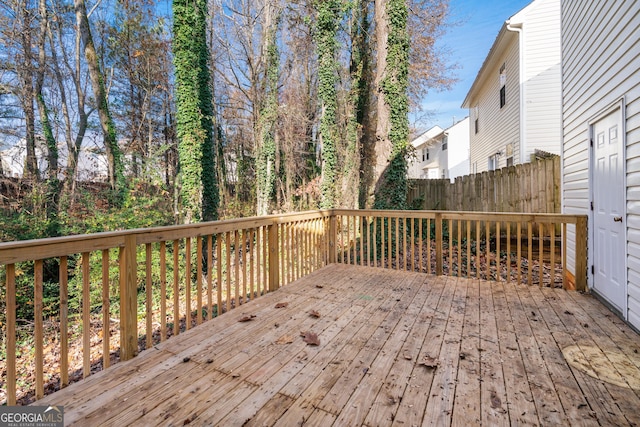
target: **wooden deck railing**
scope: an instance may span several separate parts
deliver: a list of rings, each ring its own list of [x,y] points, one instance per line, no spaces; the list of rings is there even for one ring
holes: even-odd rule
[[[336,262],[374,266],[479,279],[511,281],[530,285],[534,284],[584,290],[586,286],[586,251],[587,221],[586,216],[551,214],[484,213],[478,212],[339,210],[334,210],[336,241],[335,252],[329,257]],[[567,225],[575,226],[575,271],[570,271],[567,267]]]
[[[4,284],[3,343],[4,375],[0,399],[10,405],[28,402],[97,370],[108,368],[114,361],[131,359],[137,352],[300,278],[329,263],[338,262],[486,279],[569,287],[568,277],[579,290],[586,286],[586,216],[416,211],[332,210],[262,217],[18,242],[0,243],[0,281]],[[567,223],[575,227],[575,269],[571,275],[567,269]]]

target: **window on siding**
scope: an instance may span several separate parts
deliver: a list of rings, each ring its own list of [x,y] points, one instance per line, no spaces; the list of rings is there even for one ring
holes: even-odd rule
[[[506,163],[507,167],[512,166],[513,166],[514,162],[513,157],[513,144],[509,143],[511,144],[507,144],[505,150],[507,158],[506,159]]]
[[[489,156],[488,159],[488,170],[491,171],[495,170],[496,168],[496,157],[494,156]]]
[[[474,122],[474,126],[475,134],[477,134],[479,132],[479,128],[478,119],[476,118]]]
[[[499,81],[500,91],[500,108],[502,108],[506,103],[506,65],[507,64],[503,63],[500,69]]]
[[[443,140],[442,147],[442,151],[446,151],[448,147],[448,136],[445,135]]]

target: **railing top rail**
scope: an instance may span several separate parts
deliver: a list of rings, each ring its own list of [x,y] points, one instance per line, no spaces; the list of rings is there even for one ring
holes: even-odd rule
[[[584,215],[547,213],[522,213],[500,212],[455,211],[427,210],[367,210],[335,209],[331,212],[336,215],[359,216],[377,216],[405,218],[427,218],[434,219],[439,216],[443,219],[492,221],[515,222],[561,223],[574,224],[581,218],[588,218]]]
[[[38,259],[43,259],[99,250],[122,247],[126,236],[136,236],[136,244],[176,240],[188,237],[206,236],[236,230],[329,217],[336,215],[361,216],[378,216],[404,218],[440,218],[444,219],[516,222],[561,223],[573,224],[586,215],[474,212],[411,210],[369,210],[335,209],[282,214],[259,217],[251,217],[200,223],[106,232],[90,234],[31,240],[0,243],[0,265]]]
[[[320,210],[295,213],[290,213],[257,217],[250,217],[199,223],[96,233],[0,243],[0,265],[32,260],[56,257],[79,253],[120,247],[124,246],[125,236],[136,236],[136,244],[141,244],[175,240],[188,237],[204,236],[242,229],[256,228],[264,226],[322,218],[331,216],[332,212],[328,210]]]

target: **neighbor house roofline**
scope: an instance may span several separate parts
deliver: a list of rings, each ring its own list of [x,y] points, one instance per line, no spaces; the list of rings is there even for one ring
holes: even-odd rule
[[[534,3],[532,2],[504,22],[491,48],[477,74],[475,79],[464,100],[460,108],[471,108],[476,94],[489,76],[485,75],[485,71],[494,65],[497,60],[497,53],[503,51],[504,49],[513,38],[517,37],[519,35],[508,29],[508,26],[516,23],[511,21],[522,13]]]

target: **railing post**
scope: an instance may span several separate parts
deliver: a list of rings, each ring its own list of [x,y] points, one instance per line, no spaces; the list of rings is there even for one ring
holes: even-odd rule
[[[581,291],[586,290],[587,278],[587,231],[587,218],[583,216],[577,217],[576,226],[576,240],[575,255],[576,253],[575,266],[576,270],[575,275],[575,282],[576,290]]]
[[[278,225],[276,221],[268,226],[268,244],[269,258],[268,262],[269,268],[269,272],[268,287],[270,292],[277,290],[279,287],[279,264]]]
[[[442,246],[443,242],[442,229],[442,213],[436,213],[435,216],[436,252],[436,275],[440,277],[443,273],[443,250]]]
[[[120,250],[120,348],[120,358],[122,361],[131,359],[136,356],[138,351],[137,340],[137,254],[136,237],[133,235],[127,235],[124,239],[124,246]]]
[[[15,266],[13,263],[6,266],[6,350],[6,382],[7,406],[16,406],[16,386],[17,382],[16,371],[16,297]]]
[[[328,256],[329,263],[336,263],[337,235],[337,219],[335,213],[332,213],[330,217],[329,226],[329,244],[328,248],[329,252]]]

